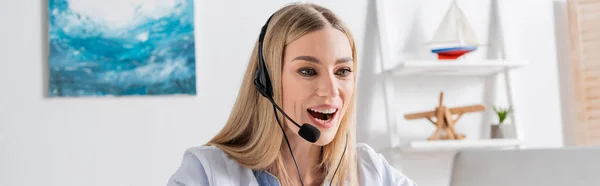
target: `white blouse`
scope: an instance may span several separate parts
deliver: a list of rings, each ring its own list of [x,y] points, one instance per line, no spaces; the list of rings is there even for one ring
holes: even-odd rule
[[[221,150],[214,146],[200,146],[190,148],[185,151],[181,165],[171,177],[168,181],[167,186],[183,186],[234,185],[241,185],[262,186],[265,185],[280,186],[278,179],[271,174],[265,171],[255,171],[243,167]],[[362,143],[357,143],[357,154],[359,161],[358,171],[360,175],[359,184],[364,185],[393,186],[416,186],[417,184],[389,164],[383,156],[375,151],[369,145]],[[322,185],[328,185],[329,180]]]

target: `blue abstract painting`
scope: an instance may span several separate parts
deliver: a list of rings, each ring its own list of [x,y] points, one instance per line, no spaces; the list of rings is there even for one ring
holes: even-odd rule
[[[195,95],[196,91],[194,23],[194,9],[193,0],[49,0],[49,82],[49,96],[54,97],[154,95],[180,94]]]

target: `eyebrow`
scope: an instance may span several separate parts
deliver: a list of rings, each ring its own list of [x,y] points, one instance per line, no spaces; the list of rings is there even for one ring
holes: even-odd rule
[[[298,60],[302,60],[315,63],[320,63],[320,59],[319,61],[317,58],[310,56],[299,56],[295,58],[292,61]],[[353,61],[352,57],[343,57],[336,60],[336,64],[342,63],[349,62]]]

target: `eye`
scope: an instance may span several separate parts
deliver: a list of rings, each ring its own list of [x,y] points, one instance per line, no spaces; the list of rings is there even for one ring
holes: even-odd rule
[[[311,68],[302,68],[298,70],[298,72],[300,75],[308,77],[316,75],[316,70]]]
[[[340,76],[345,77],[347,76],[352,72],[350,68],[341,68],[343,69],[339,69],[338,72],[337,70],[335,74]]]

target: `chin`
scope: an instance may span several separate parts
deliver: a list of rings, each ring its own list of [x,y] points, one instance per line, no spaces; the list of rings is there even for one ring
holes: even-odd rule
[[[341,123],[337,122],[332,127],[328,128],[322,128],[318,126],[317,127],[321,132],[321,134],[318,140],[314,143],[315,145],[324,146],[330,143],[335,139],[337,132]]]
[[[335,133],[331,134],[327,133],[325,134],[321,134],[320,138],[313,144],[320,146],[324,146],[330,143],[335,137]]]

